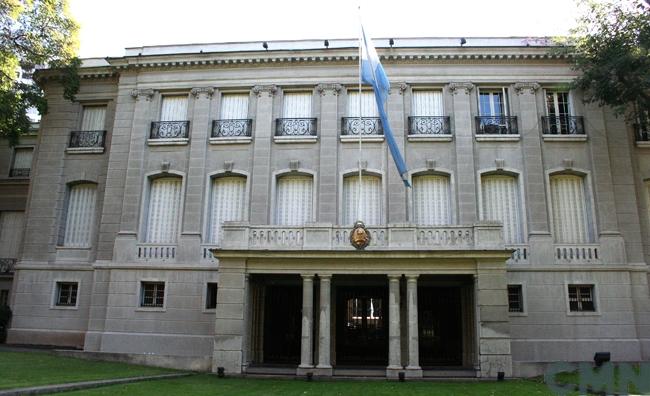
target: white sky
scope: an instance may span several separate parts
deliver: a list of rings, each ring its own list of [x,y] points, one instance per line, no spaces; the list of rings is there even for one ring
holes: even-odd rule
[[[80,57],[123,56],[125,47],[149,45],[249,41],[352,38],[358,37],[358,19],[357,6],[361,5],[365,30],[372,37],[461,37],[484,36],[552,36],[566,34],[574,24],[577,12],[574,0],[354,0],[304,0],[300,1],[278,0],[70,0],[70,12],[80,25]]]

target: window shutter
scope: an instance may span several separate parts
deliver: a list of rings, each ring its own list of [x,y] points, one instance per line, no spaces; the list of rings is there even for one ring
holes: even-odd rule
[[[172,177],[157,178],[151,181],[147,221],[146,242],[151,243],[175,243],[177,239],[180,208],[182,182],[181,178]]]
[[[437,175],[422,175],[413,178],[413,202],[414,220],[416,224],[425,225],[442,225],[451,223],[450,196],[450,184],[449,177]]]
[[[105,130],[105,124],[106,106],[83,106],[83,116],[82,121],[81,130],[86,131]]]
[[[359,91],[348,91],[348,117],[378,117],[378,111],[376,102],[373,91],[362,91],[361,96],[361,100],[359,100]]]
[[[183,121],[187,120],[187,96],[163,96],[162,101],[161,116],[160,121]]]
[[[362,176],[361,191],[362,202],[361,209],[361,216],[358,216],[358,195],[359,177],[355,175],[344,178],[343,194],[344,206],[343,220],[345,225],[351,225],[358,220],[362,220],[367,225],[377,225],[381,224],[382,194],[381,178],[376,176]]]
[[[553,224],[553,230],[556,242],[561,243],[586,243],[591,239],[588,230],[588,216],[585,193],[584,181],[583,177],[572,175],[556,175],[550,177],[550,184]]]
[[[245,204],[246,178],[239,176],[231,176],[227,177],[220,177],[214,178],[212,182],[211,201],[210,228],[210,243],[218,243],[222,223],[225,221],[241,221],[245,220],[246,209]]]
[[[20,211],[9,211],[0,213],[0,257],[5,258],[17,258],[18,250],[22,243],[22,239],[24,226],[24,212]]]
[[[283,118],[311,118],[312,110],[312,94],[308,92],[301,92],[297,93],[288,93],[284,95],[283,104]]]
[[[221,104],[220,119],[248,119],[248,109],[249,95],[245,94],[223,94],[221,100]]]
[[[96,185],[91,183],[73,185],[69,190],[65,224],[65,233],[63,245],[69,247],[90,247],[91,243],[93,222],[95,213],[96,197]]]
[[[517,180],[514,176],[500,175],[487,175],[481,177],[482,201],[482,220],[502,221],[503,225],[503,235],[505,243],[510,244],[523,243],[523,228],[521,220],[521,210],[519,189]]]
[[[413,106],[412,113],[413,116],[440,116],[444,115],[442,97],[442,91],[413,90],[412,101]]]
[[[276,190],[276,210],[275,223],[279,225],[303,225],[304,223],[312,221],[312,202],[313,178],[309,176],[284,176],[277,179]]]
[[[14,154],[13,169],[31,169],[32,160],[33,156],[33,151],[35,150],[31,147],[14,148]]]

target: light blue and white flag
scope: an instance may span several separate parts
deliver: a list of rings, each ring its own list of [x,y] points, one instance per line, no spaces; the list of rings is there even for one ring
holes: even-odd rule
[[[386,112],[385,107],[390,88],[390,84],[374,47],[371,41],[367,39],[363,26],[361,26],[361,77],[363,82],[372,85],[374,92],[386,140],[391,153],[401,178],[406,187],[411,187],[408,181],[408,169],[397,145],[390,126]]]

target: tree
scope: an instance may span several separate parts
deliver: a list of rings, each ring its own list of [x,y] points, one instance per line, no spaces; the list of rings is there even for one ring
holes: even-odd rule
[[[586,102],[594,102],[612,107],[617,114],[626,114],[629,120],[647,126],[650,100],[650,0],[584,0],[579,3],[585,12],[578,20],[578,27],[574,29],[571,41],[575,69],[582,73],[574,80],[574,87],[584,90]]]
[[[0,136],[7,137],[11,146],[18,142],[20,135],[26,133],[30,127],[30,120],[26,112],[31,108],[36,108],[41,115],[47,112],[47,104],[42,90],[29,78],[22,78],[25,74],[29,76],[37,66],[61,69],[61,81],[64,87],[64,97],[73,101],[79,85],[77,69],[81,62],[75,57],[78,46],[77,36],[78,26],[68,14],[67,0],[0,0]]]

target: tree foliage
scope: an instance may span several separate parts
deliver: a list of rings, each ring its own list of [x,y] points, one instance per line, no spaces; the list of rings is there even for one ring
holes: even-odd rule
[[[9,139],[10,144],[16,144],[21,134],[27,133],[30,126],[30,120],[27,114],[28,109],[34,107],[43,115],[47,110],[47,103],[41,89],[29,79],[21,78],[21,72],[29,75],[38,66],[61,69],[61,80],[64,86],[64,97],[73,101],[79,85],[77,71],[80,61],[75,57],[78,46],[77,36],[78,26],[68,14],[67,0],[0,0],[0,135]]]
[[[641,0],[584,0],[580,2],[584,12],[578,21],[578,27],[574,29],[572,39],[575,68],[582,73],[574,82],[575,87],[582,89],[588,102],[594,102],[612,107],[619,114],[626,114],[632,119],[645,125],[650,105],[650,4]]]

